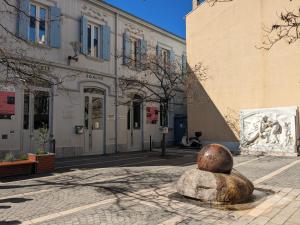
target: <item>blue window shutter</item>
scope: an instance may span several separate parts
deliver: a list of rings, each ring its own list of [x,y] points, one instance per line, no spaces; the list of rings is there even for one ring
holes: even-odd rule
[[[19,7],[20,11],[18,14],[18,18],[17,31],[18,37],[19,37],[24,40],[28,40],[29,38],[29,25],[30,21],[29,14],[29,0],[19,0]]]
[[[142,40],[140,39],[138,39],[137,54],[137,67],[140,68],[141,68],[142,56],[141,46],[142,42],[141,44]]]
[[[59,8],[54,6],[55,7],[50,7],[50,46],[54,48],[60,48],[61,46],[61,25],[60,21],[61,11]]]
[[[156,54],[158,59],[162,58],[161,57],[162,48],[158,45],[157,44],[156,50]]]
[[[145,69],[145,66],[147,58],[147,41],[143,39],[141,39],[140,42],[140,48],[141,60],[140,58],[141,62],[141,65],[142,69]]]
[[[80,28],[81,34],[81,53],[87,55],[88,51],[88,37],[87,33],[88,21],[86,17],[84,16],[82,16],[81,19],[81,30]]]
[[[175,64],[175,52],[172,50],[170,50],[169,53],[169,60],[170,64]]]
[[[99,28],[101,28],[101,32],[102,38],[99,39],[100,43],[101,42],[99,46],[101,46],[100,50],[101,52],[100,57],[104,60],[109,61],[110,59],[110,35],[111,31],[109,26],[105,25],[103,25]]]
[[[185,54],[183,54],[182,57],[182,72],[183,74],[187,72],[187,58]]]
[[[156,53],[157,63],[157,67],[158,73],[162,73],[162,71],[159,66],[160,65],[162,65],[161,59],[162,49],[160,45],[159,47],[159,43],[156,47]]]
[[[131,48],[130,47],[130,36],[125,32],[123,35],[123,64],[127,65],[130,61]]]

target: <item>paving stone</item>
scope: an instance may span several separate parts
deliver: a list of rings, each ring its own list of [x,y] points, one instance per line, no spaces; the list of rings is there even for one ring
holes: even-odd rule
[[[268,221],[267,224],[277,224],[280,220],[291,224],[299,221],[299,204],[294,202],[300,202],[300,190],[293,178],[296,174],[292,168],[284,172],[285,176],[279,174],[257,187],[274,190],[276,194],[270,196],[271,200],[266,199],[254,209],[239,211],[222,210],[211,207],[192,204],[188,201],[182,202],[171,197],[176,192],[174,184],[184,171],[195,166],[196,152],[187,153],[183,151],[179,152],[172,150],[169,158],[161,160],[155,153],[151,153],[148,158],[147,153],[122,155],[117,157],[109,156],[104,159],[105,163],[93,164],[93,168],[83,168],[73,172],[61,173],[54,176],[43,177],[19,181],[12,181],[0,184],[0,223],[14,222],[18,223],[47,216],[58,215],[52,219],[44,220],[40,224],[62,225],[117,224],[127,224],[131,225],[150,224],[156,225],[175,218],[184,218],[177,224],[217,224],[223,225],[232,224],[240,225],[250,223],[264,224],[268,218],[275,221]],[[240,165],[236,169],[248,175],[252,179],[257,179],[270,173],[294,161],[294,158],[266,157],[258,159],[252,156],[234,157],[234,165]],[[84,207],[109,199],[118,199],[108,204],[101,204],[85,209]],[[118,166],[126,164],[126,160],[118,161],[122,157],[127,158],[129,163],[134,166]],[[85,158],[85,163],[95,163],[95,159]],[[144,162],[140,159],[131,159],[140,156],[144,157]],[[280,184],[286,182],[286,176],[292,176],[287,180],[288,185]],[[74,213],[65,213],[82,208]],[[33,192],[26,195],[17,195],[29,192]],[[272,184],[273,180],[276,180],[276,184]],[[64,165],[62,160],[59,165]],[[109,166],[108,161],[113,161]],[[75,163],[80,160],[75,159]],[[66,165],[71,165],[71,161]],[[10,199],[6,197],[14,196]]]

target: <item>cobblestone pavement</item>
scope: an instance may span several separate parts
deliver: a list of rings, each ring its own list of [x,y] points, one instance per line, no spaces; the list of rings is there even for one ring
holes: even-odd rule
[[[215,207],[184,198],[176,194],[175,183],[185,170],[195,167],[196,151],[180,150],[169,150],[168,157],[160,158],[158,152],[147,152],[121,154],[108,156],[87,157],[74,159],[57,160],[57,171],[52,175],[41,177],[25,177],[21,180],[1,180],[0,185],[0,225],[13,224],[81,224],[85,225],[92,224],[137,224],[165,225],[178,224],[202,224],[207,225],[214,224],[227,225],[260,224],[274,225],[278,224],[293,225],[300,225],[300,158],[239,156],[234,157],[235,168],[251,179],[257,188],[255,192],[256,200],[250,203],[229,208]]]

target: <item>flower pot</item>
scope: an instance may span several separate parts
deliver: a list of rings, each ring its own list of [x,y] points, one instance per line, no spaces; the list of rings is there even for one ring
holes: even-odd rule
[[[28,154],[28,158],[33,161],[36,161],[36,173],[40,174],[41,173],[49,173],[53,172],[55,168],[54,165],[55,158],[55,154],[50,153],[48,154],[39,155],[35,154]]]
[[[32,174],[35,163],[35,161],[29,160],[15,160],[17,161],[7,162],[0,162],[0,178],[5,177],[15,176],[20,175],[28,175]]]

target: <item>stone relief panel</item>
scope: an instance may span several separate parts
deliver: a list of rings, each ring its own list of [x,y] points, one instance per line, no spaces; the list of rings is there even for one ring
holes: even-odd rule
[[[242,150],[245,149],[252,151],[271,152],[269,151],[286,152],[295,152],[297,136],[296,133],[297,111],[297,107],[284,107],[282,108],[256,109],[252,110],[241,110],[240,118],[241,128],[241,132],[240,145]]]
[[[141,37],[141,39],[144,35],[144,32],[141,28],[137,26],[132,24],[133,23],[126,23],[125,26],[125,30],[129,31],[131,33]]]
[[[101,21],[106,22],[106,19],[107,15],[99,10],[100,9],[94,8],[86,4],[82,4],[81,6],[82,10],[82,13],[85,15],[90,17]]]

